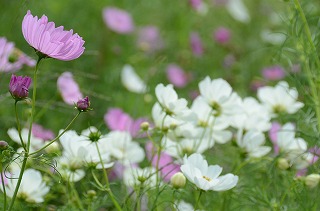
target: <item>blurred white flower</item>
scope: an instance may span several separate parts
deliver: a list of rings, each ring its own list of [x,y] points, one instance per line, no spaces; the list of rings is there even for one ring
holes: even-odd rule
[[[269,146],[263,146],[263,145],[265,142],[265,136],[262,132],[256,131],[251,130],[251,131],[246,132],[244,136],[243,135],[243,131],[241,130],[238,131],[237,143],[239,147],[244,149],[248,155],[248,157],[252,157],[257,158],[264,156],[270,152],[271,151],[271,147]]]
[[[301,102],[297,102],[298,94],[297,90],[294,88],[290,89],[288,83],[284,81],[281,81],[274,87],[267,86],[259,88],[257,94],[259,99],[262,103],[273,116],[277,116],[278,113],[283,113],[283,112],[291,114],[295,113],[301,108],[305,105]]]
[[[130,187],[134,187],[139,186],[143,184],[143,186],[151,187],[155,187],[157,178],[156,173],[157,172],[155,168],[151,167],[147,167],[143,169],[142,169],[138,167],[133,167],[131,168],[126,168],[124,172],[123,179],[125,185]]]
[[[147,86],[141,78],[136,73],[131,65],[125,65],[122,70],[121,73],[121,79],[123,86],[129,89],[127,90],[132,92],[141,94],[146,93],[147,89]]]
[[[31,134],[30,139],[30,152],[33,152],[45,145],[45,141],[43,139],[37,138]],[[14,128],[10,128],[12,129],[8,129],[7,134],[8,132],[9,137],[15,142],[21,145],[21,143],[18,131]],[[21,135],[23,142],[23,143],[27,144],[28,140],[28,136],[29,130],[25,128],[24,127],[21,131]]]
[[[261,31],[260,36],[262,40],[271,44],[275,45],[279,45],[283,44],[286,39],[286,37],[285,33],[277,32],[278,33],[272,32],[268,29],[265,29]]]
[[[144,151],[137,142],[132,141],[132,138],[130,134],[126,131],[111,131],[107,136],[108,140],[106,145],[108,146],[110,153],[110,155],[116,159],[121,163],[125,165],[129,165],[134,163],[138,163],[142,161],[145,157],[145,153]]]
[[[175,207],[177,211],[194,211],[194,209],[192,205],[182,200],[175,202]]]
[[[184,163],[181,167],[182,173],[186,176],[189,181],[193,183],[199,188],[206,191],[208,190],[219,191],[223,191],[228,190],[236,186],[239,177],[229,173],[223,176],[218,176],[222,173],[222,168],[217,165],[210,165],[209,167],[207,161],[203,158],[201,154],[196,153],[189,156],[190,157],[184,156]]]
[[[226,8],[231,16],[236,20],[240,22],[246,23],[250,22],[250,16],[248,10],[244,4],[242,0],[228,0],[227,5],[226,3]]]
[[[50,188],[48,187],[42,179],[41,173],[39,171],[32,169],[26,169],[23,175],[22,179],[17,195],[17,197],[31,203],[40,203],[44,201],[44,196],[48,193]],[[17,176],[18,177],[20,170],[18,171],[12,172],[12,178],[8,178],[7,180],[6,191],[7,196],[12,197],[13,197],[14,192],[18,182]],[[1,185],[0,188],[3,192],[3,188]]]

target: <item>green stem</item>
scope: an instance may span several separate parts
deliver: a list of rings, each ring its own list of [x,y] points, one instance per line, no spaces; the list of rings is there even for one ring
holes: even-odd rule
[[[199,207],[200,203],[200,199],[201,197],[203,192],[204,192],[201,188],[199,194],[194,210],[195,209],[196,211]]]
[[[32,155],[33,155],[38,153],[46,148],[61,137],[70,127],[76,119],[77,119],[81,112],[79,111],[77,114],[66,127],[62,133],[61,133],[55,138],[51,141],[41,148],[32,153],[29,154]]]
[[[316,64],[316,69],[320,69],[320,60],[317,52],[317,48],[315,46],[313,41],[311,32],[307,20],[300,3],[299,0],[294,0],[295,9],[296,8],[303,23],[303,25],[306,37],[311,49],[311,55]],[[316,85],[316,84],[313,78],[313,74],[310,68],[309,69],[309,64],[306,64],[306,70],[310,86],[311,86],[311,92],[313,100],[315,104],[316,115],[317,115],[318,129],[320,132],[320,107],[319,105],[320,99]]]
[[[115,196],[113,194],[112,189],[111,191],[110,186],[108,178],[106,171],[104,167],[104,165],[101,155],[97,142],[95,142],[95,144],[98,154],[100,162],[102,166],[103,173],[106,183],[106,190],[108,193],[114,205],[118,211],[121,211],[122,210],[121,207],[115,198]]]
[[[16,121],[17,125],[18,133],[20,140],[21,144],[25,151],[27,151],[25,144],[23,141],[21,134],[21,127],[20,122],[18,117],[17,106],[17,102],[19,101],[15,101],[15,111]]]
[[[69,182],[71,188],[73,193],[74,193],[73,195],[75,200],[76,200],[77,205],[78,205],[81,210],[85,210],[82,204],[79,196],[78,193],[75,188],[73,182]]]
[[[28,157],[29,157],[28,152],[25,152],[23,161],[19,176],[18,180],[13,196],[9,207],[9,211],[11,211],[13,208],[14,203],[20,186],[22,179],[24,171],[25,170]]]
[[[4,203],[3,206],[4,206],[3,209],[5,211],[7,206],[6,194],[6,190],[4,180],[4,175],[3,177],[4,172],[3,171],[3,167],[2,163],[0,163],[0,167],[1,181],[2,186],[3,190]]]

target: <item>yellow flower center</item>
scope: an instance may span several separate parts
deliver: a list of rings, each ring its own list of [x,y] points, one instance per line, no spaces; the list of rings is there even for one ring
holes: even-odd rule
[[[209,182],[213,179],[210,179],[210,178],[206,176],[202,176],[203,178]]]

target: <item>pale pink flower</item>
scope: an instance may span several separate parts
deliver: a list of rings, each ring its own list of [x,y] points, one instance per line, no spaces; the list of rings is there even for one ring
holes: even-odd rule
[[[166,73],[167,73],[167,77],[170,83],[179,88],[185,87],[188,84],[189,80],[189,76],[182,68],[175,64],[171,64],[169,65],[168,65]]]
[[[113,7],[108,7],[103,9],[103,18],[105,22],[105,23],[108,27],[110,29],[115,32],[122,34],[128,34],[134,31],[134,25],[131,16],[127,11]]]
[[[281,67],[276,65],[276,66],[267,67],[262,70],[262,74],[265,79],[270,80],[279,80],[284,78],[286,74],[285,73],[284,69]]]
[[[190,35],[190,43],[192,51],[195,56],[202,56],[203,54],[203,47],[201,39],[198,33],[196,32],[192,32]]]
[[[144,51],[149,52],[154,52],[160,50],[164,47],[163,41],[160,36],[159,29],[155,26],[146,26],[141,28],[140,27],[138,34],[138,38],[137,43],[138,47]]]
[[[130,133],[132,137],[137,137],[140,131],[140,127],[141,123],[147,121],[147,119],[145,118],[139,118],[135,120],[128,114],[124,112],[123,111],[122,109],[118,108],[110,108],[106,114],[104,116],[104,120],[106,124],[109,128],[110,130],[125,131],[129,132]]]
[[[50,140],[54,139],[55,136],[53,132],[50,130],[43,128],[41,125],[37,124],[33,124],[32,129],[32,133],[34,137],[39,138],[45,140]]]
[[[36,65],[36,61],[32,59],[25,54],[19,50],[15,48],[15,46],[13,42],[9,42],[5,37],[0,37],[0,72],[14,72],[20,69],[25,65],[32,67]]]
[[[274,151],[277,156],[279,153],[279,147],[277,143],[277,137],[278,131],[280,131],[282,127],[278,122],[273,122],[271,128],[268,133],[270,139],[273,144]]]
[[[22,29],[23,35],[26,40],[36,51],[41,53],[40,57],[49,57],[61,60],[67,61],[75,59],[79,57],[83,53],[85,48],[83,47],[84,43],[83,39],[77,33],[73,34],[73,30],[65,31],[63,26],[55,27],[55,22],[48,22],[47,16],[43,15],[39,20],[37,16],[33,17],[29,9],[27,13],[24,17],[22,24]]]
[[[217,43],[221,44],[225,44],[229,42],[231,37],[231,35],[230,30],[224,27],[219,27],[214,33],[214,39]]]
[[[58,78],[57,83],[58,89],[60,92],[64,102],[70,105],[74,105],[78,100],[83,98],[83,96],[77,83],[74,81],[72,73],[68,72],[65,72],[61,74],[62,75]]]
[[[180,171],[180,165],[174,163],[173,161],[174,161],[172,157],[166,153],[165,152],[161,152],[160,157],[159,159],[156,151],[151,141],[150,141],[146,144],[145,149],[146,147],[146,153],[149,160],[151,160],[152,166],[155,167],[157,166],[157,162],[158,163],[158,167],[164,180],[164,181],[169,182],[171,177],[176,173]]]

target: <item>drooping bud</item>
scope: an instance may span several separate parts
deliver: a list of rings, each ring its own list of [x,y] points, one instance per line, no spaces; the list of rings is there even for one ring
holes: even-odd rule
[[[140,126],[140,127],[143,131],[147,131],[149,129],[149,125],[150,126],[148,122],[142,122]]]
[[[277,162],[278,169],[279,168],[283,170],[285,170],[289,168],[290,166],[290,165],[287,159],[283,158],[279,158]]]
[[[185,186],[186,182],[186,177],[182,174],[184,173],[178,172],[176,173],[171,177],[170,181],[172,185],[175,189],[183,188]]]

